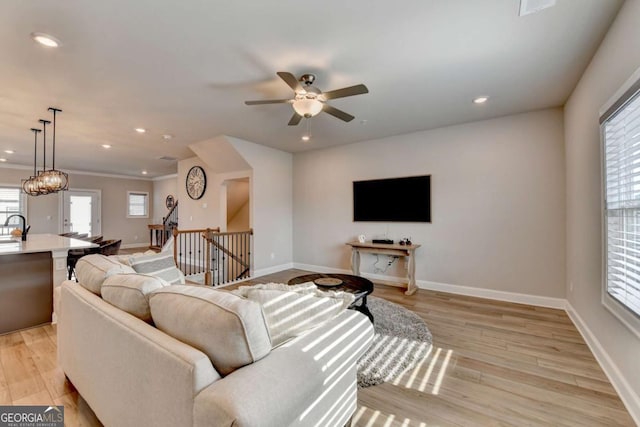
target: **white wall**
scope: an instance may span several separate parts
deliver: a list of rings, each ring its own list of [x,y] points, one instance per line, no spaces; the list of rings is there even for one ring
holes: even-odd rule
[[[219,164],[207,165],[203,159],[196,157],[180,161],[178,165],[178,191],[180,199],[180,220],[179,228],[186,229],[226,226],[226,192],[225,181],[248,177],[250,185],[250,225],[254,232],[254,269],[263,274],[269,268],[292,263],[292,154],[228,136],[223,136],[194,144],[194,148],[206,159],[218,159],[214,152],[222,147],[228,153],[229,147],[237,152],[252,170],[230,172],[228,167],[224,173],[217,173],[212,167],[219,168]],[[202,199],[195,201],[189,199],[182,184],[190,167],[196,165],[203,166],[207,175],[207,189]],[[241,167],[245,162],[235,162]]]
[[[601,202],[600,196],[601,182],[601,167],[599,121],[599,110],[640,65],[640,2],[636,0],[627,0],[607,35],[565,107],[566,178],[567,192],[567,270],[568,298],[570,304],[591,334],[597,347],[605,352],[600,362],[609,367],[608,374],[617,371],[617,377],[612,378],[628,408],[640,424],[640,340],[601,305],[602,273]]]
[[[371,237],[388,233],[393,240],[408,236],[423,247],[417,251],[416,275],[419,280],[549,297],[565,298],[565,235],[563,117],[560,109],[541,111],[298,154],[294,155],[294,262],[299,263],[345,269],[349,268],[349,250],[344,244],[361,233]],[[431,174],[432,187],[432,223],[354,223],[352,219],[352,180]],[[362,271],[372,272],[373,255],[362,259]],[[391,275],[404,275],[404,270],[397,269],[386,272]]]
[[[153,180],[153,211],[152,209],[153,217],[153,224],[161,224],[163,219],[169,212],[166,206],[166,197],[172,194],[177,201],[177,189],[178,179],[176,175],[172,175],[164,178]]]
[[[149,244],[149,234],[147,226],[150,222],[151,218],[136,219],[127,217],[127,191],[143,191],[153,195],[153,186],[151,180],[132,179],[70,173],[69,180],[71,189],[97,189],[102,190],[102,233],[106,239],[121,239],[123,245],[138,245]],[[42,196],[28,197],[28,222],[32,226],[30,233],[47,233],[58,234],[59,217],[58,206],[58,193]],[[0,168],[0,183],[20,186],[20,180],[29,175],[33,171],[21,169]]]
[[[179,228],[183,229],[226,228],[226,192],[223,186],[225,180],[243,177],[251,176],[252,171],[243,171],[224,173],[217,173],[196,156],[178,162],[177,193],[179,201]],[[202,166],[207,178],[207,186],[203,198],[194,201],[188,196],[184,185],[187,173],[194,166]]]
[[[269,268],[291,263],[293,259],[292,238],[292,222],[293,212],[292,201],[293,163],[292,154],[236,138],[227,137],[229,141],[237,151],[251,166],[252,170],[250,203],[252,207],[251,217],[252,227],[254,231],[254,257],[255,269],[265,271]]]

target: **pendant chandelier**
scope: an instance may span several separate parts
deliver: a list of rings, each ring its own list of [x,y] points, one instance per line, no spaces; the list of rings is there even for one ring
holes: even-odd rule
[[[68,174],[55,169],[55,147],[56,125],[56,114],[62,110],[51,107],[48,110],[53,112],[53,142],[52,169],[46,170],[46,126],[52,122],[48,120],[40,119],[39,122],[42,123],[43,129],[31,129],[34,133],[34,175],[23,181],[22,187],[25,193],[32,196],[36,196],[49,194],[67,190],[69,182],[68,179]],[[43,133],[43,161],[42,170],[37,173],[37,134],[42,131]]]
[[[40,129],[32,128],[31,131],[34,132],[34,171],[32,176],[22,182],[23,191],[27,194],[31,196],[36,196],[40,194],[38,190],[37,179],[36,163],[37,159],[37,139],[38,133],[43,131]]]

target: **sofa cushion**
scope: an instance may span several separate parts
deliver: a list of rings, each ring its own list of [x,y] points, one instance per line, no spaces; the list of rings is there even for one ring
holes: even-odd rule
[[[117,274],[136,273],[132,268],[108,257],[100,254],[93,254],[82,257],[78,261],[75,268],[75,273],[79,283],[85,288],[96,295],[101,295],[101,287],[106,278],[112,275]]]
[[[147,322],[151,321],[151,314],[147,295],[151,292],[169,285],[167,282],[160,278],[136,273],[137,274],[118,274],[108,277],[104,282],[101,289],[102,298],[106,301],[122,310]]]
[[[345,309],[342,298],[327,294],[322,295],[270,289],[252,289],[247,292],[247,299],[259,303],[262,307],[270,333],[273,347],[279,346],[290,339],[335,317]]]
[[[143,253],[141,252],[137,252],[132,254],[120,255],[110,255],[109,257],[110,259],[114,259],[119,262],[126,265],[130,265],[130,259],[142,256],[152,255],[156,254],[156,252],[152,250],[148,250]]]
[[[154,291],[149,296],[152,318],[157,328],[170,335],[202,351],[208,355],[217,371],[224,376],[241,367],[254,362],[266,356],[271,351],[271,342],[263,313],[259,304],[244,299],[228,292],[220,291],[204,286],[173,285]]]
[[[129,258],[129,264],[136,272],[159,277],[171,284],[184,284],[184,277],[176,266],[175,261],[172,254],[168,253],[160,253],[156,254],[134,257]]]

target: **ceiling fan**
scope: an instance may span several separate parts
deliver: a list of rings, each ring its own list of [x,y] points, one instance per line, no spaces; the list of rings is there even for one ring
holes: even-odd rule
[[[323,111],[333,116],[346,122],[352,121],[355,117],[326,103],[327,100],[363,94],[370,92],[365,85],[361,84],[340,89],[324,92],[313,86],[316,76],[312,74],[304,74],[298,79],[290,73],[286,72],[277,72],[277,75],[294,90],[295,94],[294,99],[265,100],[245,101],[245,105],[255,105],[285,103],[290,103],[295,111],[288,124],[290,126],[294,126],[299,124],[302,118],[309,118],[315,116]]]

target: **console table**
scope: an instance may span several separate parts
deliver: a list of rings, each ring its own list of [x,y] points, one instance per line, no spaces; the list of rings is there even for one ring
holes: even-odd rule
[[[369,242],[362,243],[357,241],[345,243],[352,248],[352,256],[351,263],[353,274],[359,276],[360,274],[360,253],[370,253],[395,256],[408,258],[408,281],[406,295],[411,295],[415,293],[417,289],[415,278],[415,252],[421,245],[414,244],[410,245],[390,244],[381,244]]]

